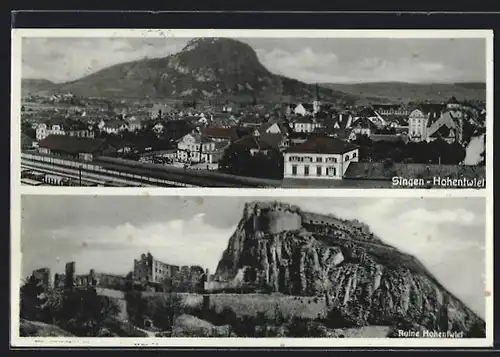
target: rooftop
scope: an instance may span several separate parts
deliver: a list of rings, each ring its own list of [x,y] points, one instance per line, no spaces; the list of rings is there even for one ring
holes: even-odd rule
[[[356,149],[358,146],[347,142],[337,138],[318,136],[320,137],[312,137],[308,139],[303,143],[288,149],[286,153],[305,153],[328,154],[342,154],[349,151]]]
[[[96,152],[102,148],[105,143],[105,139],[94,139],[74,137],[62,135],[49,135],[44,139],[39,142],[39,147],[44,148],[50,149],[52,151],[58,151],[72,154],[85,153],[92,153]]]

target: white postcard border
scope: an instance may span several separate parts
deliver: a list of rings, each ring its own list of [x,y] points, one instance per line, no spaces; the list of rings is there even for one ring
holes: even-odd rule
[[[493,342],[493,169],[493,30],[231,30],[199,29],[195,30],[181,29],[169,30],[147,29],[13,29],[11,33],[12,43],[11,98],[11,322],[11,347],[255,347],[446,347],[491,347]],[[274,38],[326,38],[330,37],[349,38],[486,38],[486,83],[487,93],[486,168],[487,184],[483,190],[466,189],[432,190],[402,189],[287,189],[173,188],[103,188],[65,187],[25,187],[20,185],[20,154],[21,42],[25,37],[100,37],[104,38],[115,37],[226,37],[255,38],[259,37]],[[19,299],[21,252],[20,248],[21,216],[20,198],[22,194],[33,195],[101,195],[202,196],[235,196],[276,198],[283,197],[393,197],[418,198],[485,197],[486,205],[486,319],[486,338],[480,339],[346,338],[333,339],[329,338],[108,338],[37,338],[19,337]]]

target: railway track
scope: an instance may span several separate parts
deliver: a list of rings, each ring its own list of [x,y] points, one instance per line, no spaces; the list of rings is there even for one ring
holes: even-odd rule
[[[81,161],[34,153],[21,153],[22,163],[49,165],[52,168],[60,168],[96,174],[103,176],[129,180],[137,182],[141,182],[154,187],[231,187],[235,188],[254,187],[266,188],[267,187],[280,187],[280,181],[244,177],[215,172],[199,170],[193,170],[154,164],[149,164],[128,160],[106,157],[98,157],[93,161]]]
[[[138,181],[99,174],[92,173],[82,169],[82,170],[65,168],[37,162],[28,162],[23,159],[21,165],[23,169],[28,169],[47,174],[55,175],[74,180],[80,180],[90,183],[106,186],[135,187],[156,187],[139,181]]]

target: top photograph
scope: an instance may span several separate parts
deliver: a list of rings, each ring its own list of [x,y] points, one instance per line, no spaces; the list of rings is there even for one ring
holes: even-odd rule
[[[192,30],[73,30],[26,29],[13,31],[13,90],[12,135],[19,157],[11,162],[20,170],[20,184],[31,186],[170,187],[394,189],[485,189],[487,180],[486,148],[491,146],[493,36],[489,31],[399,30],[370,31]]]

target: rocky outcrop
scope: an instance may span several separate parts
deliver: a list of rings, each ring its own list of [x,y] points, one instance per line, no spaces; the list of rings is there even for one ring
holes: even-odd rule
[[[424,328],[440,331],[468,331],[473,329],[475,334],[484,334],[484,322],[458,299],[450,294],[426,269],[418,260],[384,243],[370,232],[367,226],[357,221],[351,222],[333,217],[326,224],[327,218],[303,212],[298,208],[278,203],[257,202],[246,205],[242,219],[231,237],[217,268],[216,275],[228,280],[232,280],[241,269],[245,269],[244,283],[282,293],[296,295],[325,296],[330,312],[329,319],[340,327],[372,325],[399,325],[411,322]],[[300,224],[288,218],[300,216]],[[283,227],[273,221],[280,221],[282,216],[285,223]]]

